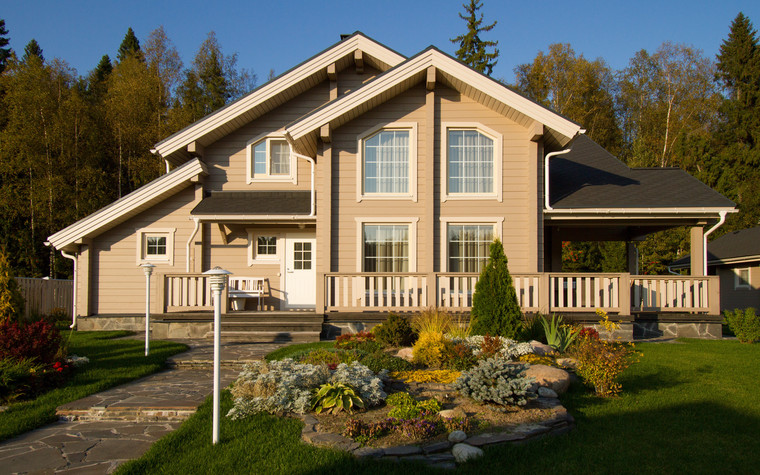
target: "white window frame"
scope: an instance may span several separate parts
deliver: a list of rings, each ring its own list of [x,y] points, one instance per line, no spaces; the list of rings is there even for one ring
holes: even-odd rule
[[[270,146],[273,141],[283,141],[287,142],[283,134],[270,134],[259,135],[246,143],[246,183],[250,184],[258,182],[289,182],[297,185],[297,163],[291,147],[288,142],[288,147],[290,151],[290,173],[287,175],[270,175],[270,169],[271,161]],[[263,141],[266,141],[267,167],[267,173],[263,175],[254,176],[254,155],[253,150],[255,146]]]
[[[357,245],[356,250],[356,272],[364,273],[363,267],[364,257],[364,237],[363,229],[365,224],[376,225],[407,225],[409,228],[409,272],[417,272],[417,224],[420,217],[355,217],[357,226],[356,241]]]
[[[281,262],[283,253],[284,241],[281,233],[267,232],[263,230],[255,230],[247,229],[248,238],[247,253],[248,266],[252,266],[256,264],[276,264]],[[258,237],[274,237],[276,240],[276,254],[272,255],[258,255],[257,250],[257,245]]]
[[[450,272],[449,268],[448,249],[448,229],[449,225],[492,225],[494,228],[494,239],[502,240],[502,233],[504,217],[441,217],[440,240],[440,266],[443,272]]]
[[[743,268],[734,268],[734,290],[748,290],[752,289],[751,278],[751,268],[747,267]],[[743,271],[747,271],[747,275],[746,284],[742,284],[740,274]]]
[[[139,265],[148,263],[156,265],[165,265],[174,266],[174,245],[176,228],[141,228],[136,230],[136,264]],[[166,254],[163,256],[147,256],[146,249],[146,242],[148,237],[166,237]]]
[[[477,122],[447,122],[441,124],[441,135],[440,139],[441,147],[441,201],[444,202],[450,200],[496,200],[501,203],[503,199],[502,192],[502,173],[503,151],[503,136],[498,132]],[[474,130],[486,136],[494,141],[493,188],[492,193],[449,193],[448,186],[449,173],[448,172],[448,164],[449,130],[463,130],[461,129]]]
[[[391,123],[379,125],[365,131],[357,136],[356,187],[356,199],[358,203],[364,200],[408,200],[417,201],[417,142],[418,138],[417,129],[417,122],[395,122]],[[387,130],[409,130],[409,189],[407,193],[370,193],[368,194],[364,192],[364,141],[378,133]]]

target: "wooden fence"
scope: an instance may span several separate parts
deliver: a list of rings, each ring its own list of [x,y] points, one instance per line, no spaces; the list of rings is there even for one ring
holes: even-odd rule
[[[49,314],[53,309],[60,309],[66,316],[71,317],[73,300],[73,281],[71,280],[16,277],[21,292],[25,300],[25,315],[28,319],[32,314],[45,315]]]

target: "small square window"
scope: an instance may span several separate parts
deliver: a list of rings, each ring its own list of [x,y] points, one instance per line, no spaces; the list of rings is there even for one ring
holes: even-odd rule
[[[751,289],[750,274],[750,268],[743,268],[741,269],[735,269],[735,281],[734,290],[744,290]]]
[[[277,256],[276,237],[274,236],[257,236],[257,248],[256,252],[257,256]]]
[[[152,263],[167,263],[173,266],[173,251],[174,229],[157,229],[153,228],[149,229],[137,229],[137,264]]]

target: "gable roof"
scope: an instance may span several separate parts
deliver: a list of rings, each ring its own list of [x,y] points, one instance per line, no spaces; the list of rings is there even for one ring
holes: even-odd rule
[[[720,237],[708,244],[707,257],[708,265],[740,263],[755,261],[760,261],[760,226],[731,232]],[[690,254],[684,257],[673,262],[669,267],[674,269],[690,267]]]
[[[630,168],[599,145],[585,135],[580,135],[571,144],[569,153],[554,157],[550,163],[550,205],[556,209],[612,208],[621,209],[659,209],[688,208],[710,212],[718,210],[733,210],[736,204],[679,168]]]
[[[192,182],[197,176],[207,174],[206,166],[198,159],[194,159],[132,192],[103,208],[48,237],[48,241],[58,250],[69,250],[82,239],[94,236],[114,227],[159,202],[179,192]]]
[[[156,144],[153,151],[173,163],[180,163],[190,157],[186,149],[189,144],[197,141],[202,145],[207,145],[327,79],[327,66],[336,63],[338,71],[353,61],[354,51],[361,51],[367,55],[364,59],[368,64],[381,70],[385,70],[403,61],[405,57],[366,36],[360,32],[356,32],[261,86],[242,98],[212,113]]]
[[[429,67],[436,67],[436,80],[485,105],[528,128],[535,120],[546,126],[549,141],[563,146],[581,131],[581,126],[526,98],[432,46],[388,70],[360,88],[325,105],[286,127],[286,132],[298,152],[312,156],[316,153],[317,135],[319,128],[326,124],[334,129],[424,80]]]

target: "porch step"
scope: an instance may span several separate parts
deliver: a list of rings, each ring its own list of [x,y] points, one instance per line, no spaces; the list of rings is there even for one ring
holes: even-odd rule
[[[266,331],[289,332],[308,332],[321,331],[322,326],[322,322],[292,322],[270,321],[243,321],[231,322],[223,321],[221,324],[222,332],[229,331]]]
[[[321,326],[319,331],[261,331],[257,330],[247,331],[230,331],[222,330],[221,335],[222,340],[226,341],[243,342],[266,342],[289,343],[310,343],[320,341]]]

